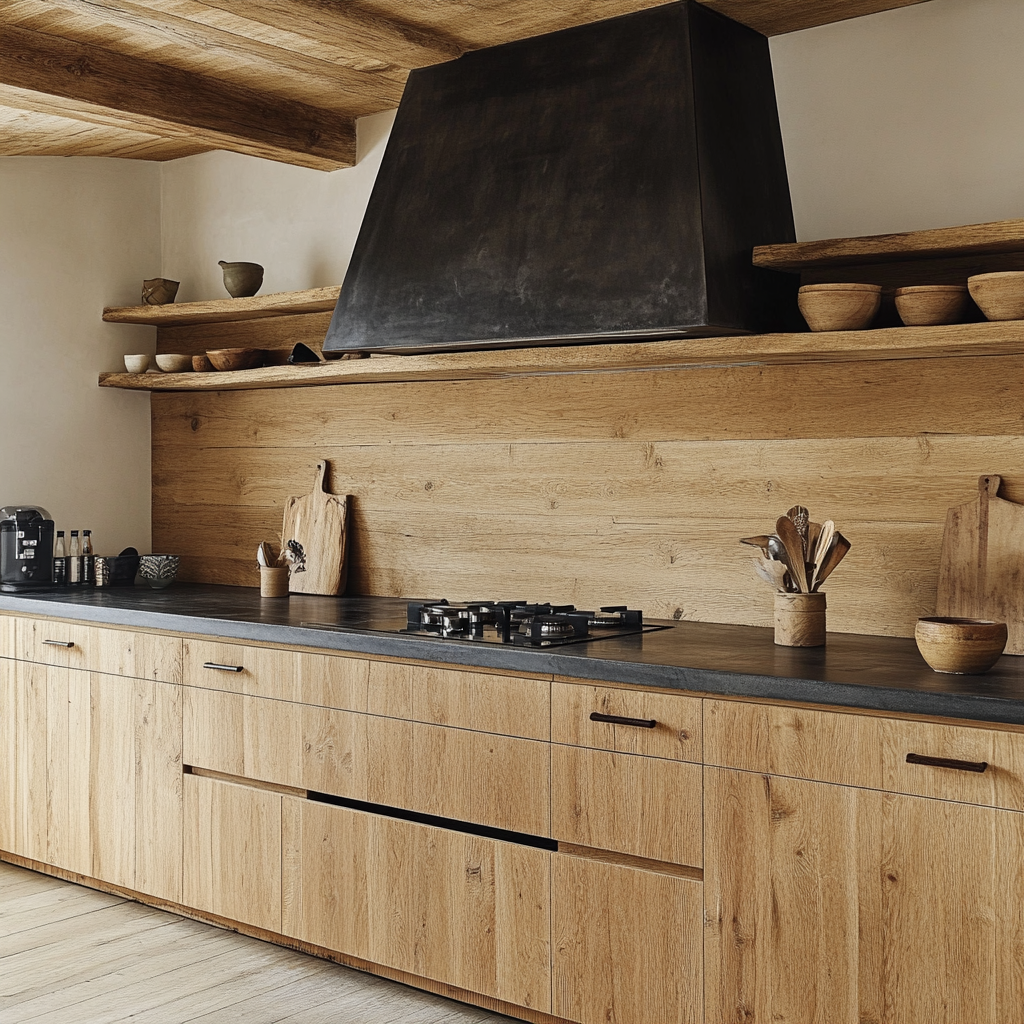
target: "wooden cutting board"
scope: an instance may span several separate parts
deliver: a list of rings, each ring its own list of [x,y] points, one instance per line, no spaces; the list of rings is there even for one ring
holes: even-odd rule
[[[310,493],[288,499],[285,505],[282,533],[283,549],[292,551],[294,558],[289,575],[289,591],[297,593],[332,595],[343,593],[347,580],[346,547],[347,497],[326,492],[327,460],[317,463],[314,485]]]
[[[979,478],[979,496],[976,500],[948,509],[941,552],[937,604],[937,615],[986,618],[1006,622],[1009,636],[1005,654],[1024,654],[1024,507],[997,497],[1001,478],[995,474]]]

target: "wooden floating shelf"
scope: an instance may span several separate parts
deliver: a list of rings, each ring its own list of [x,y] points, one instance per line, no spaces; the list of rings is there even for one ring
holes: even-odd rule
[[[165,326],[220,323],[299,314],[331,311],[335,308],[341,289],[339,285],[298,291],[274,293],[246,298],[235,298],[153,306],[106,307],[103,312],[104,322]]]
[[[1024,253],[1024,218],[988,223],[894,234],[832,239],[800,243],[758,246],[754,248],[753,261],[756,266],[783,271],[800,271],[845,266],[937,259],[944,260],[981,256],[999,256]]]
[[[906,327],[844,332],[802,333],[522,349],[436,353],[408,356],[382,355],[360,360],[340,360],[319,364],[268,367],[228,373],[135,374],[101,373],[100,386],[142,391],[221,391],[378,382],[447,381],[538,375],[739,366],[818,362],[838,362],[1024,354],[1024,320],[934,327]]]

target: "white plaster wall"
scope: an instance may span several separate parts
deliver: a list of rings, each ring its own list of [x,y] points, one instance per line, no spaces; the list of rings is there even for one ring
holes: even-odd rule
[[[125,160],[0,157],[0,504],[40,503],[54,515],[59,529],[92,528],[97,553],[115,553],[129,544],[148,551],[150,542],[150,424],[148,395],[97,388],[99,371],[122,368],[124,352],[153,350],[153,329],[102,323],[103,305],[138,303],[143,279],[160,273],[159,166]]]
[[[394,118],[392,110],[357,121],[358,159],[354,167],[327,173],[224,152],[207,153],[167,163],[162,168],[163,224],[163,276],[181,281],[177,302],[227,297],[218,260],[258,262],[266,268],[261,294],[342,283]]]
[[[771,48],[798,238],[804,240],[938,227],[1024,217],[1024,4],[1021,0],[932,0],[926,3],[773,38]]]

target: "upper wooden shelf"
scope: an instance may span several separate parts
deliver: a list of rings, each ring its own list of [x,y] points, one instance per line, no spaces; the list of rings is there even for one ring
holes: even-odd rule
[[[268,295],[163,305],[144,305],[125,307],[105,307],[102,319],[107,322],[164,326],[241,321],[306,313],[331,311],[335,308],[340,292],[340,285],[299,291],[274,293]]]
[[[268,367],[229,373],[135,374],[101,373],[100,386],[149,391],[217,391],[378,382],[447,381],[538,375],[800,363],[1024,354],[1024,321],[977,323],[935,327],[907,327],[831,333],[800,333],[522,349],[436,353],[408,356],[382,355],[360,360],[338,360],[320,364]]]
[[[1016,219],[972,225],[893,234],[832,239],[801,243],[757,246],[754,250],[753,261],[755,265],[776,270],[795,271],[844,266],[991,255],[1003,255],[1024,252],[1024,220]]]

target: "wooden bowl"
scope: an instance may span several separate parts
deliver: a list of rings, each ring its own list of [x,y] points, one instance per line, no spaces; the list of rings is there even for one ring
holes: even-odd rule
[[[994,665],[1004,650],[1008,636],[1006,624],[989,620],[951,617],[926,617],[918,620],[915,631],[915,638],[922,657],[934,671],[949,674],[983,674]]]
[[[173,303],[180,283],[167,279],[152,279],[143,281],[141,300],[143,304],[152,305],[160,305]]]
[[[225,348],[227,349],[208,350],[206,354],[215,370],[223,372],[250,369],[260,365],[265,357],[262,349],[237,348]]]
[[[968,288],[964,285],[943,284],[945,285],[919,285],[897,288],[895,292],[895,302],[897,310],[904,324],[910,326],[927,326],[953,324],[961,321],[968,299]]]
[[[1009,271],[975,275],[968,278],[968,288],[972,297],[989,321],[995,321],[1024,319],[1024,271]]]
[[[192,367],[195,372],[209,372],[213,370],[213,366],[209,358],[206,354],[198,354],[192,356]]]
[[[860,330],[868,327],[878,311],[881,301],[881,285],[850,283],[821,283],[801,286],[798,293],[798,306],[810,329],[816,331]]]
[[[192,359],[190,355],[186,354],[175,354],[165,353],[156,355],[155,360],[158,367],[161,371],[171,373],[190,372],[192,369]]]

